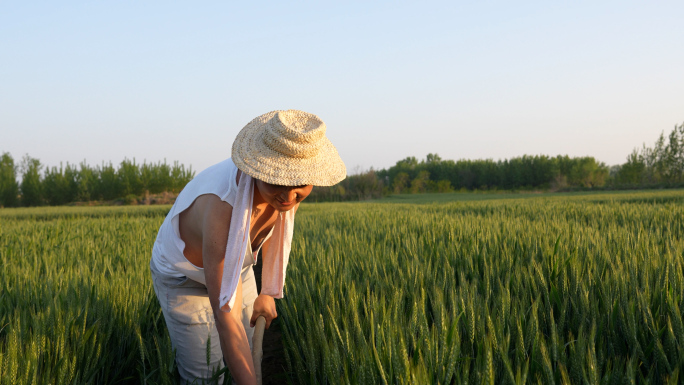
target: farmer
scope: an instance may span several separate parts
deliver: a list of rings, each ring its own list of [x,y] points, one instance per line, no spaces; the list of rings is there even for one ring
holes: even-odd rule
[[[264,315],[267,329],[277,316],[274,298],[282,298],[285,275],[290,249],[295,214],[301,201],[309,195],[313,185],[324,186],[334,185],[346,177],[346,169],[335,148],[325,135],[326,126],[316,115],[296,110],[270,112],[254,119],[239,132],[232,146],[232,157],[207,169],[196,176],[181,192],[160,228],[154,245],[150,266],[155,292],[160,303],[176,355],[177,366],[183,383],[206,381],[226,363],[235,381],[240,384],[256,383],[251,353],[251,341],[256,318]],[[262,289],[257,293],[253,269],[260,248],[263,248]]]

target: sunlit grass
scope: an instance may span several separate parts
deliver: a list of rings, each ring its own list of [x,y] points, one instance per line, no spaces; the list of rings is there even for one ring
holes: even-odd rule
[[[639,193],[559,195],[476,201],[413,202],[404,204],[370,203],[306,204],[298,211],[285,295],[278,303],[289,375],[292,383],[678,383],[684,361],[683,297],[684,191],[668,191]],[[152,288],[148,268],[151,249],[158,228],[169,207],[79,207],[0,210],[0,384],[97,383],[175,383],[177,374],[163,318]]]

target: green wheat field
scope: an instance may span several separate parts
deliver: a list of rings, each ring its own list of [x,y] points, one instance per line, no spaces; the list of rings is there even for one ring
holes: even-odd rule
[[[284,299],[278,301],[288,382],[299,384],[553,384],[675,384],[684,381],[684,261],[684,190],[558,195],[437,194],[430,196],[400,196],[370,203],[304,204],[298,212]],[[73,207],[0,210],[0,384],[57,384],[176,383],[177,376],[172,349],[150,279],[148,264],[156,233],[169,206],[93,208]]]

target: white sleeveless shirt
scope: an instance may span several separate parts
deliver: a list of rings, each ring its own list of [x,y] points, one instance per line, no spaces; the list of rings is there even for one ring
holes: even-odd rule
[[[206,169],[199,174],[182,190],[160,228],[153,249],[152,258],[156,267],[162,274],[173,277],[186,277],[206,285],[204,269],[196,266],[186,259],[183,252],[186,243],[180,238],[179,225],[179,215],[191,205],[200,195],[213,194],[233,206],[237,189],[236,179],[238,170],[230,158]],[[252,303],[258,295],[251,266],[256,263],[259,248],[254,252],[251,248],[251,241],[247,247],[241,273],[243,284],[243,304]],[[273,231],[266,236],[266,240],[270,237]]]

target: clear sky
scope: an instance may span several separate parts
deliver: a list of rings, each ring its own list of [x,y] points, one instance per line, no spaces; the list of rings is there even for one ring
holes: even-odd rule
[[[437,153],[444,159],[500,159],[529,154],[592,156],[610,165],[623,163],[629,152],[645,143],[651,147],[662,131],[669,132],[684,120],[684,1],[661,1],[480,1],[476,2],[434,1],[347,1],[341,2],[272,1],[171,2],[165,1],[56,2],[0,1],[0,152],[10,152],[17,162],[26,152],[50,167],[65,162],[95,165],[107,160],[117,164],[125,157],[151,162],[176,160],[198,171],[230,156],[230,147],[238,131],[255,116],[276,109],[300,109],[317,114],[327,123],[328,135],[351,171],[388,167],[409,155],[423,159],[427,153]]]

